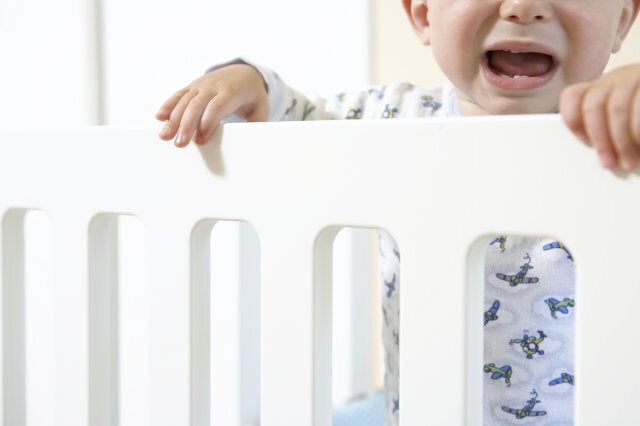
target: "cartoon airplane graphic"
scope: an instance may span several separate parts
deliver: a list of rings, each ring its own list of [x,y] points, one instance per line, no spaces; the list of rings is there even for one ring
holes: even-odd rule
[[[490,245],[492,245],[496,243],[499,243],[499,246],[501,250],[501,252],[504,252],[505,250],[505,246],[507,238],[506,236],[498,236],[500,237],[496,237],[495,239],[491,241]]]
[[[561,301],[554,298],[550,298],[545,300],[545,302],[548,306],[550,310],[552,317],[557,319],[557,312],[565,314],[569,313],[568,307],[575,307],[575,299],[565,298]]]
[[[553,249],[560,249],[564,250],[567,255],[567,258],[573,261],[572,255],[571,254],[565,246],[561,243],[557,241],[553,242],[545,245],[543,248],[545,251]]]
[[[511,408],[504,406],[501,407],[503,411],[515,415],[517,419],[522,419],[528,417],[532,417],[543,416],[547,414],[547,412],[542,410],[533,410],[536,404],[542,402],[537,399],[538,394],[534,388],[530,394],[534,396],[527,401],[525,406],[521,409],[517,409]]]
[[[505,365],[500,368],[496,367],[494,363],[484,365],[483,370],[486,373],[491,373],[490,379],[497,380],[503,378],[505,379],[505,383],[510,387],[510,381],[512,374],[512,367],[509,365]]]
[[[395,273],[394,274],[391,281],[389,282],[385,280],[384,281],[385,286],[387,287],[387,292],[385,297],[390,298],[396,289],[396,285],[397,277]]]
[[[500,306],[500,302],[497,300],[495,300],[489,310],[484,313],[484,325],[491,321],[494,321],[498,319],[497,312]]]
[[[540,280],[535,277],[526,277],[527,272],[534,267],[530,265],[531,261],[529,254],[528,254],[523,258],[528,261],[520,267],[520,271],[515,275],[508,275],[497,273],[496,276],[500,279],[508,282],[511,287],[514,287],[520,284],[529,284],[536,283]]]
[[[346,117],[348,119],[361,119],[362,117],[362,109],[360,108],[353,108],[349,110]]]
[[[388,104],[387,103],[381,117],[385,119],[393,118],[398,114],[398,110],[396,107],[392,107]]]
[[[559,378],[554,379],[549,382],[549,386],[554,386],[559,384],[566,383],[572,385],[574,385],[575,381],[574,375],[568,374],[570,373],[563,372]]]
[[[540,349],[539,344],[547,337],[542,330],[538,330],[539,337],[531,336],[528,335],[528,329],[523,332],[525,333],[521,339],[513,339],[509,341],[510,346],[515,343],[520,345],[522,350],[526,355],[527,359],[532,359],[534,354],[544,355],[544,351]]]
[[[429,108],[432,110],[432,114],[438,110],[442,107],[442,103],[435,101],[435,99],[431,96],[427,95],[423,95],[422,97],[421,95],[422,104],[425,108]]]

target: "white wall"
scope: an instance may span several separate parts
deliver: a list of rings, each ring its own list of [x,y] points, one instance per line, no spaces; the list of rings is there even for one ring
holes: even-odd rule
[[[96,123],[95,95],[94,42],[93,22],[89,21],[91,2],[79,0],[58,0],[54,1],[40,0],[1,0],[0,5],[0,52],[2,56],[2,66],[0,70],[0,127],[44,127]]]
[[[118,125],[157,125],[152,116],[164,99],[200,74],[210,65],[241,55],[269,65],[294,85],[313,93],[335,93],[339,88],[359,86],[369,78],[368,27],[369,23],[368,0],[327,0],[320,2],[308,0],[252,0],[236,1],[214,0],[1,0],[0,5],[0,50],[3,56],[0,84],[0,127],[68,126],[104,123]],[[104,80],[104,90],[95,84]],[[102,38],[95,35],[103,27]]]
[[[320,2],[309,0],[255,0],[235,1],[213,0],[154,1],[150,0],[105,0],[105,51],[107,114],[108,122],[115,124],[143,123],[149,120],[162,101],[172,93],[196,77],[211,65],[239,56],[245,56],[275,69],[294,86],[315,93],[334,93],[338,87],[358,86],[368,79],[368,0],[329,0]]]

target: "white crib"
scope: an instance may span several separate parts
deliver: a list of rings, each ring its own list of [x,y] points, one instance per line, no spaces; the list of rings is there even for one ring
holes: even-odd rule
[[[383,229],[396,239],[402,254],[401,336],[401,425],[481,425],[482,407],[482,289],[484,244],[475,244],[480,237],[502,233],[555,236],[570,246],[578,268],[576,425],[636,425],[640,368],[636,358],[640,345],[640,279],[634,271],[640,237],[640,180],[637,175],[617,175],[599,168],[594,153],[577,142],[554,115],[413,121],[278,123],[225,126],[216,139],[203,147],[180,150],[155,138],[156,130],[89,129],[66,131],[4,131],[0,133],[0,213],[2,217],[2,414],[5,425],[124,425],[123,409],[154,426],[211,425],[211,395],[226,392],[208,379],[216,361],[245,372],[248,381],[234,390],[264,426],[328,426],[331,422],[331,318],[332,242],[342,226]],[[247,289],[240,303],[248,343],[237,359],[211,358],[220,350],[210,343],[210,317],[225,322],[225,314],[210,308],[209,234],[217,220],[240,220],[250,224],[258,238],[261,289]],[[143,226],[146,248],[136,252],[147,267],[148,283],[138,289],[118,283],[118,252],[116,215],[134,215]],[[30,262],[26,255],[25,219],[31,211],[42,211],[49,225],[51,251]],[[41,268],[51,272],[51,286],[24,285]],[[124,372],[119,351],[128,345],[139,349],[128,369]],[[135,291],[145,303],[129,306],[118,301],[119,291]],[[125,328],[118,318],[122,310],[130,315]],[[249,335],[258,323],[261,337]],[[243,271],[257,271],[253,260]],[[51,359],[37,358],[49,350]]]

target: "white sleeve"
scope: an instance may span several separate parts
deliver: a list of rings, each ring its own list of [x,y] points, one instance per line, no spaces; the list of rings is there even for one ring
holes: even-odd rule
[[[389,85],[373,86],[362,91],[350,92],[344,92],[327,99],[320,97],[309,97],[286,85],[278,75],[270,69],[243,58],[238,58],[231,61],[209,68],[208,72],[233,64],[244,64],[252,66],[262,74],[269,97],[270,109],[268,121],[298,121],[344,119],[371,119],[426,116],[433,115],[436,109],[419,96],[424,94],[422,90],[417,90],[414,86],[404,82],[393,83]],[[224,121],[244,121],[233,116]],[[439,92],[433,92],[436,98],[440,99]]]

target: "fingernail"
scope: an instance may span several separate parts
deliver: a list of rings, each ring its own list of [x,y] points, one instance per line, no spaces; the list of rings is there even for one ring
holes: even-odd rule
[[[169,129],[168,126],[164,126],[161,130],[159,134],[160,137],[163,138],[167,137],[169,133]]]
[[[610,169],[616,166],[616,158],[611,154],[609,153],[599,154],[599,159],[602,166],[608,169]]]
[[[179,147],[186,145],[187,141],[188,142],[185,134],[181,133],[179,133],[176,137],[174,144]]]
[[[627,171],[631,171],[635,169],[638,165],[638,161],[637,159],[623,158],[622,161],[623,168]]]

